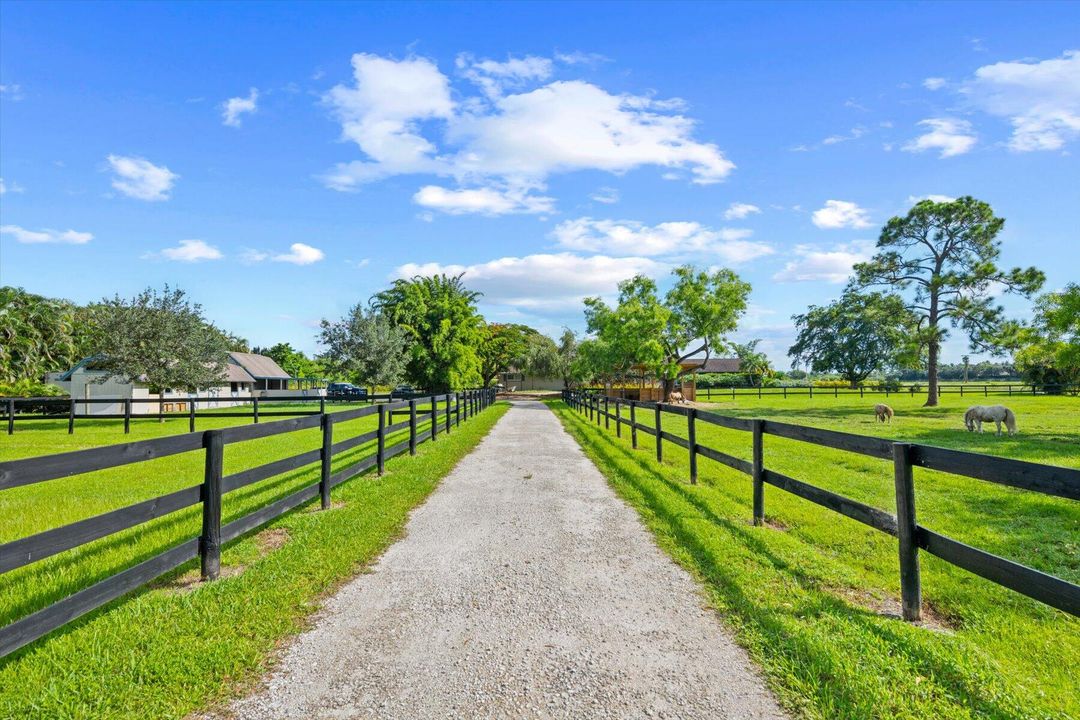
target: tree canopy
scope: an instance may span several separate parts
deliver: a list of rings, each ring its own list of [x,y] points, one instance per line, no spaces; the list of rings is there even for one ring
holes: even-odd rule
[[[372,307],[387,317],[394,325],[403,329],[406,335],[408,359],[405,373],[412,383],[432,391],[444,391],[475,385],[480,382],[480,362],[477,351],[482,339],[483,320],[476,310],[476,301],[480,293],[468,290],[459,276],[439,275],[395,280],[391,287],[373,296]]]
[[[533,337],[541,335],[536,330],[525,325],[515,324],[490,323],[483,327],[477,353],[480,364],[481,385],[486,388],[499,373],[505,371],[513,365],[524,371]]]
[[[271,358],[293,378],[310,378],[319,377],[324,373],[321,363],[306,356],[303,352],[292,347],[290,343],[285,342],[276,344],[268,348],[256,347],[251,351]],[[234,335],[230,342],[230,349],[240,352],[244,352],[233,347],[238,339]]]
[[[990,205],[969,196],[948,202],[920,201],[903,217],[893,217],[884,226],[877,242],[878,252],[869,261],[855,265],[851,290],[884,285],[901,292],[908,310],[916,316],[917,324],[913,339],[927,348],[928,394],[926,405],[932,406],[938,403],[938,360],[942,341],[947,337],[949,328],[959,328],[967,335],[972,350],[1001,352],[1001,335],[1005,322],[1001,306],[995,304],[992,292],[996,288],[1026,296],[1036,292],[1044,281],[1044,274],[1033,267],[1004,271],[996,264],[1001,251],[998,237],[1005,220],[994,215]]]
[[[906,364],[905,350],[909,347],[907,340],[918,322],[898,295],[875,292],[863,293],[848,291],[838,300],[825,306],[811,306],[805,314],[792,316],[798,332],[795,344],[787,351],[797,364],[804,364],[815,372],[836,372],[854,388],[873,373],[885,368]]]
[[[159,391],[169,388],[192,390],[220,384],[224,375],[228,349],[224,335],[205,320],[200,304],[188,301],[184,291],[166,286],[162,292],[148,288],[130,300],[119,298],[105,299],[96,307],[95,316],[99,337],[97,367],[131,382],[142,381]]]
[[[764,352],[757,350],[760,339],[755,339],[743,344],[733,343],[731,348],[740,361],[740,371],[747,376],[748,383],[752,387],[762,386],[765,379],[771,376],[773,372],[770,361]]]
[[[320,340],[325,349],[320,358],[325,368],[337,377],[364,385],[374,386],[392,386],[398,384],[404,375],[407,356],[405,351],[408,340],[405,330],[393,324],[386,316],[358,304],[352,307],[342,319],[333,323],[324,319],[321,323]]]
[[[0,381],[7,383],[23,381],[39,381],[48,372],[66,370],[79,359],[80,348],[77,338],[76,306],[66,301],[53,299],[29,293],[18,287],[1,287],[0,292]]]
[[[1080,284],[1070,283],[1062,291],[1044,294],[1036,303],[1036,310],[1032,326],[1020,332],[1022,345],[1015,355],[1015,363],[1026,381],[1051,392],[1080,392]]]
[[[688,264],[674,269],[674,284],[661,300],[654,280],[638,275],[619,284],[618,303],[611,308],[599,298],[587,298],[586,317],[589,331],[606,344],[605,353],[613,364],[612,371],[617,372],[636,363],[645,364],[663,383],[665,397],[676,379],[689,370],[681,366],[688,358],[702,355],[707,359],[712,352],[724,346],[726,334],[735,329],[739,318],[745,310],[751,286],[727,268],[707,273]]]

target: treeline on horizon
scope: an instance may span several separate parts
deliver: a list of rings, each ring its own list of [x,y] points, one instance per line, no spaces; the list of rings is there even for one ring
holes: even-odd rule
[[[695,365],[693,359],[732,355],[740,360],[740,372],[730,377],[701,377],[702,387],[738,381],[755,386],[803,380],[808,372],[841,380],[853,388],[872,379],[882,382],[927,380],[927,404],[936,404],[938,380],[995,380],[1019,378],[1050,393],[1080,391],[1080,284],[1037,296],[1046,278],[1036,267],[1000,269],[1000,232],[1004,223],[985,202],[966,197],[944,202],[925,200],[884,224],[872,259],[854,266],[851,279],[838,300],[793,316],[798,337],[789,351],[794,370],[778,373],[753,341],[739,344],[728,339],[746,310],[751,286],[731,270],[680,266],[673,271],[669,290],[662,295],[655,280],[641,275],[620,282],[614,306],[595,296],[584,300],[587,336],[580,338],[567,328],[557,341],[526,325],[487,322],[476,308],[481,294],[466,287],[461,275],[401,278],[335,320],[323,319],[317,339],[323,350],[312,358],[285,342],[260,348],[206,320],[201,306],[176,288],[147,289],[130,300],[116,296],[82,306],[9,287],[0,288],[0,394],[45,394],[44,375],[93,356],[95,368],[157,388],[196,389],[220,383],[228,351],[266,353],[294,377],[344,380],[372,387],[387,387],[403,382],[434,392],[489,385],[510,368],[535,376],[561,378],[564,384],[627,385],[644,371],[661,382],[665,396]],[[953,331],[965,336],[973,352],[1012,356],[1012,363],[942,364],[941,345]],[[1029,323],[1008,318],[994,296],[995,289],[1034,300],[1034,317]]]

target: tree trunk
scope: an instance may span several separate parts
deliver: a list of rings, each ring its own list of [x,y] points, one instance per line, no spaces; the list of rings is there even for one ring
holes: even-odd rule
[[[661,396],[658,400],[658,402],[667,402],[667,399],[674,390],[674,386],[675,380],[670,378],[662,378],[661,385]]]
[[[928,352],[928,363],[927,367],[928,375],[928,382],[927,399],[923,407],[933,407],[938,405],[938,357],[940,349],[940,341],[934,339],[929,343]]]

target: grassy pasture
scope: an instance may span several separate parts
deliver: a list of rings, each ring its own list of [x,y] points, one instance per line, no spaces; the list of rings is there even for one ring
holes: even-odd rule
[[[896,539],[766,485],[766,527],[753,528],[750,477],[700,457],[698,486],[688,485],[688,451],[665,442],[663,464],[656,463],[652,437],[640,432],[638,452],[630,449],[629,431],[616,440],[614,428],[598,431],[581,415],[554,401],[552,406],[619,493],[637,508],[663,548],[703,580],[713,604],[735,628],[785,702],[809,718],[1080,718],[1080,694],[1074,668],[1080,667],[1080,621],[922,553],[923,596],[930,622],[920,628],[897,620],[899,589]],[[893,395],[889,400],[897,414],[892,426],[875,424],[872,408],[877,400],[826,396],[813,398],[742,398],[709,406],[722,414],[764,418],[1080,468],[1080,403],[1074,398],[1014,398],[1007,404],[1018,414],[1019,436],[969,435],[962,426],[964,408],[985,400],[947,395],[939,408],[921,408],[920,399]],[[1076,502],[916,468],[916,506],[920,523],[964,542],[1080,583],[1080,507]],[[766,467],[895,513],[891,462],[766,435]],[[698,442],[750,461],[751,434],[697,423]],[[664,430],[686,437],[685,418],[664,414]],[[652,412],[641,412],[638,421],[652,425]]]
[[[281,548],[268,550],[267,530],[228,544],[222,555],[223,580],[203,586],[190,580],[197,577],[197,562],[28,646],[0,662],[0,717],[179,717],[229,693],[238,681],[258,675],[277,641],[302,627],[304,617],[316,609],[319,597],[375,557],[398,534],[410,509],[423,500],[458,459],[471,449],[505,410],[502,404],[464,424],[419,448],[417,457],[400,456],[389,461],[385,476],[361,475],[332,490],[335,507],[325,512],[294,511],[267,526],[289,538]],[[194,452],[0,492],[0,543],[201,483],[204,453]],[[200,533],[201,509],[196,506],[0,576],[0,624],[7,623]],[[18,425],[15,435],[0,437],[0,459],[13,459],[187,432],[186,416],[133,423],[131,435],[123,435],[121,420],[80,420],[73,436],[66,435],[66,421],[29,421]],[[225,446],[226,475],[321,446],[321,431],[313,429]],[[226,494],[222,505],[225,524],[319,479],[317,464]],[[335,424],[335,442],[375,428],[376,416]],[[374,441],[334,457],[335,472],[374,452]],[[242,418],[198,418],[199,430],[246,423]],[[387,446],[408,437],[406,429],[387,437]]]

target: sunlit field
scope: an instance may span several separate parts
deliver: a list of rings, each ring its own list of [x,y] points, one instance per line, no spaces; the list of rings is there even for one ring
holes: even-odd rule
[[[700,484],[690,486],[687,450],[665,442],[663,464],[656,463],[652,436],[639,432],[639,449],[633,452],[626,428],[621,439],[558,403],[551,404],[620,494],[636,507],[663,547],[705,582],[711,601],[735,627],[785,701],[812,717],[1058,717],[1080,717],[1080,698],[1073,670],[1080,665],[1080,621],[925,554],[921,555],[925,624],[915,627],[898,619],[899,575],[896,539],[773,487],[765,486],[766,527],[753,528],[750,477],[699,457]],[[894,395],[887,401],[897,413],[891,425],[876,423],[872,407],[884,397],[745,398],[698,407],[740,417],[756,417],[1080,468],[1080,399],[1069,397],[962,398],[946,395],[938,408],[921,408],[922,399]],[[921,524],[968,544],[1080,583],[1080,507],[1074,501],[916,468],[916,513]],[[892,467],[890,462],[767,435],[764,439],[765,467],[895,513]],[[1019,435],[996,437],[992,423],[981,436],[964,430],[963,409],[974,404],[1008,404],[1018,415]],[[751,434],[697,423],[697,442],[750,461]],[[663,430],[686,437],[686,419],[665,413]],[[653,412],[641,412],[638,421],[652,425]]]

